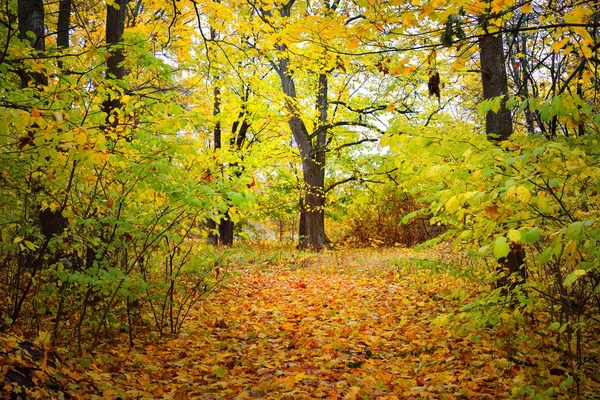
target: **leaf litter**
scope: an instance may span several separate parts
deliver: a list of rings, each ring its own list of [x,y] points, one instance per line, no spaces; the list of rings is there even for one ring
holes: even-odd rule
[[[90,354],[60,362],[36,362],[38,387],[27,390],[32,398],[43,398],[47,386],[41,384],[49,375],[69,398],[262,399],[394,399],[511,398],[517,388],[536,383],[540,374],[539,357],[530,356],[529,361],[518,363],[500,343],[509,332],[482,330],[457,336],[445,322],[449,315],[474,296],[477,289],[466,280],[441,272],[434,273],[408,262],[409,267],[400,267],[395,260],[409,260],[415,255],[406,250],[395,249],[386,251],[327,252],[321,255],[245,266],[223,289],[209,297],[193,311],[180,334],[161,337],[130,349],[124,337],[121,345],[100,348]],[[12,351],[19,346],[14,338],[2,335],[3,357],[15,361]],[[559,378],[546,374],[545,379],[560,382]],[[463,296],[452,295],[462,287]]]

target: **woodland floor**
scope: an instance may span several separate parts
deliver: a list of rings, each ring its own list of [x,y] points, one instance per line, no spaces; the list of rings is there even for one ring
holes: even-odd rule
[[[53,373],[73,398],[260,399],[412,399],[429,398],[452,399],[522,398],[512,388],[557,386],[565,377],[550,373],[552,367],[531,351],[510,344],[506,337],[510,332],[496,329],[488,334],[455,336],[446,325],[434,322],[440,314],[460,308],[472,294],[465,280],[411,265],[398,266],[398,260],[412,255],[399,250],[384,252],[372,252],[366,257],[357,251],[352,253],[335,252],[293,260],[273,259],[247,265],[218,292],[210,296],[194,310],[180,334],[152,340],[144,337],[130,350],[124,337],[121,344],[104,347],[79,359],[67,361]],[[462,287],[464,296],[456,296],[456,289]]]

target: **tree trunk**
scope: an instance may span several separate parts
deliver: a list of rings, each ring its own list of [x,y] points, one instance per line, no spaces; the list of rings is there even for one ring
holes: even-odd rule
[[[225,214],[223,218],[220,222],[219,229],[219,239],[221,244],[227,246],[233,246],[234,237],[233,232],[234,234],[234,223],[230,219],[228,214]]]
[[[504,96],[501,108],[498,112],[489,111],[486,116],[486,133],[490,138],[490,140],[506,140],[512,133],[513,128],[511,112],[505,108],[506,97],[508,93],[508,85],[503,44],[503,39],[501,34],[493,35],[489,34],[483,36],[479,39],[481,68],[483,92],[484,99],[489,99],[497,97]]]
[[[305,185],[304,228],[305,242],[299,245],[304,248],[311,248],[318,251],[324,246],[329,246],[330,242],[326,235],[325,230],[324,214],[326,198],[325,195],[325,173],[326,159],[327,129],[319,129],[327,124],[328,92],[328,82],[326,73],[321,73],[319,76],[316,103],[316,107],[318,114],[318,121],[316,135],[314,145],[311,152],[305,157],[303,155],[303,174]]]
[[[489,99],[504,96],[501,109],[496,113],[491,111],[486,114],[486,134],[490,140],[495,142],[508,139],[513,132],[512,116],[510,111],[506,109],[505,105],[508,87],[502,34],[493,35],[489,34],[479,39],[482,82],[484,99]],[[498,272],[500,276],[516,274],[516,280],[510,280],[505,277],[498,279],[497,286],[512,290],[520,283],[524,283],[526,279],[526,271],[524,263],[525,253],[524,249],[518,244],[511,244],[511,254],[498,260]]]
[[[70,22],[71,4],[71,0],[60,0],[59,7],[58,22],[57,43],[58,47],[67,48],[70,46]]]
[[[105,34],[108,47],[109,55],[107,62],[106,79],[121,79],[126,75],[126,71],[123,65],[124,59],[122,38],[124,33],[125,19],[127,4],[125,0],[115,0],[113,5],[107,5],[106,26]],[[119,125],[119,115],[114,111],[122,106],[121,101],[119,97],[115,96],[103,101],[103,111],[107,114],[106,118],[107,126],[115,128]]]
[[[220,113],[221,99],[221,92],[218,83],[218,78],[215,79],[213,90],[213,116],[217,118]],[[217,245],[219,242],[219,235],[216,231],[217,229],[217,224],[215,220],[209,219],[207,222],[208,234],[207,239],[207,243],[211,245]],[[220,120],[216,119],[215,125],[213,129],[213,149],[216,150],[221,148],[222,142],[221,144],[222,129]],[[211,29],[211,38],[215,37],[216,33],[215,31]],[[221,229],[219,225],[219,233]]]
[[[232,135],[229,142],[231,148],[239,152],[242,148],[246,139],[247,133],[250,127],[247,112],[244,105],[238,116],[238,118],[232,125],[231,131]],[[234,242],[234,222],[230,219],[228,211],[220,221],[219,228],[219,240],[222,245],[232,246]],[[245,89],[243,98],[244,104],[248,101],[248,97],[250,92],[248,88]],[[241,175],[242,171],[236,170],[235,174],[238,179]],[[239,166],[236,162],[230,166],[234,169]]]
[[[303,219],[304,226],[302,228],[304,237],[300,238],[299,247],[306,249],[310,248],[316,251],[320,251],[324,247],[328,247],[330,242],[325,233],[324,214],[325,199],[324,186],[324,167],[316,162],[310,157],[305,157],[302,162],[303,168],[303,176],[305,185]]]
[[[282,88],[287,97],[286,104],[290,116],[288,122],[293,136],[299,147],[302,160],[304,187],[303,209],[301,207],[301,215],[298,247],[303,249],[310,248],[318,252],[324,247],[328,247],[330,242],[325,233],[324,220],[325,192],[324,180],[325,174],[325,151],[327,130],[319,130],[316,138],[312,138],[300,116],[295,102],[297,98],[295,84],[288,71],[288,59],[282,58],[279,63],[278,73],[282,84]],[[317,97],[317,107],[319,107],[319,118],[320,122],[327,117],[327,93],[326,78],[323,73],[319,78],[319,87]],[[315,140],[314,146],[311,139]]]
[[[40,52],[45,51],[45,37],[44,6],[42,0],[18,0],[19,38],[29,42],[32,48]],[[31,73],[27,71],[21,71],[20,75],[21,81],[21,86],[25,88],[33,81],[35,84],[44,86],[48,84],[48,79],[43,73]],[[27,35],[31,31],[32,36]]]
[[[113,5],[107,5],[106,24],[106,43],[109,47],[110,56],[107,60],[107,69],[106,74],[108,78],[113,77],[117,79],[121,79],[126,75],[126,71],[123,65],[124,60],[123,45],[122,41],[125,23],[125,16],[127,5],[126,0],[115,0]]]

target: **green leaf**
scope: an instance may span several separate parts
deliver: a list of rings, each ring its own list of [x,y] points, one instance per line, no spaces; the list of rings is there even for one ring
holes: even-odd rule
[[[540,232],[539,228],[535,227],[531,229],[525,234],[525,240],[527,243],[534,244],[538,241],[540,236]]]
[[[490,110],[496,113],[501,109],[503,97],[497,97],[493,99],[492,98]]]
[[[493,251],[495,259],[499,259],[505,257],[509,254],[510,250],[510,246],[508,245],[506,237],[498,237],[494,242],[494,246]]]
[[[34,251],[36,250],[36,246],[31,242],[27,240],[24,240],[23,242],[24,244],[29,250]]]
[[[244,195],[242,193],[234,192],[229,192],[228,195],[231,201],[234,206],[238,206],[244,203],[246,199]]]
[[[564,390],[565,389],[571,386],[572,386],[574,380],[572,376],[569,376],[567,379],[563,380],[560,384],[560,388]]]
[[[538,258],[538,262],[542,263],[543,264],[549,261],[553,253],[554,248],[551,246],[546,248],[545,248]]]
[[[360,368],[364,363],[365,362],[361,360],[359,361],[355,361],[357,362],[351,361],[347,362],[348,369],[349,368]]]
[[[524,100],[526,101],[521,102],[517,110],[518,113],[520,113],[524,111],[527,107],[529,103],[529,100]]]
[[[583,234],[583,224],[581,221],[577,221],[572,223],[567,227],[566,235],[568,239],[576,241],[582,238]]]
[[[573,284],[579,277],[586,274],[586,271],[581,269],[577,269],[572,272],[568,275],[567,276],[564,282],[565,286],[569,286]]]
[[[514,96],[512,96],[507,100],[506,104],[506,108],[509,110],[512,110],[515,106],[518,100],[519,100],[518,97]]]
[[[485,116],[490,109],[491,105],[491,102],[488,100],[483,100],[478,106],[477,111],[480,116]]]
[[[227,369],[222,367],[218,367],[214,372],[215,375],[220,378],[224,377],[228,374],[228,370]]]

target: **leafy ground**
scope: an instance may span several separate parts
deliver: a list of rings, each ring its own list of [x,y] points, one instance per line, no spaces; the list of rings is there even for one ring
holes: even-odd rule
[[[457,335],[451,332],[441,316],[462,306],[474,293],[465,280],[402,261],[413,254],[396,250],[384,252],[331,253],[294,259],[276,256],[246,266],[219,292],[209,297],[192,315],[180,335],[149,340],[129,350],[127,339],[78,358],[53,360],[46,351],[35,366],[41,370],[33,379],[35,389],[30,390],[31,397],[44,397],[51,377],[73,398],[128,398],[214,399],[253,398],[335,399],[504,398],[515,398],[526,388],[558,386],[566,377],[550,360],[509,346],[511,330],[495,329]],[[0,343],[16,363],[17,341],[5,335]],[[559,397],[569,392],[557,390]]]

